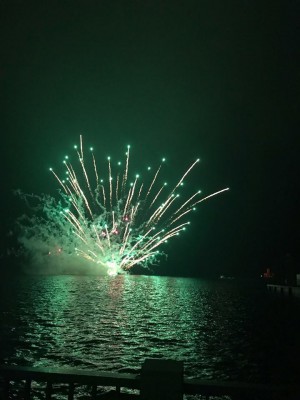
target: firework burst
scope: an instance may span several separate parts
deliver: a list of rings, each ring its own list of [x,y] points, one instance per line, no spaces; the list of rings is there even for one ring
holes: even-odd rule
[[[48,256],[58,255],[77,256],[102,267],[111,275],[129,270],[136,264],[146,267],[156,262],[162,254],[161,245],[184,230],[190,222],[186,220],[187,215],[194,210],[196,205],[211,197],[228,190],[228,187],[205,197],[201,197],[201,190],[182,200],[177,191],[187,176],[198,163],[199,159],[193,162],[174,186],[169,191],[166,183],[160,183],[161,168],[165,160],[164,158],[153,174],[149,168],[150,179],[143,182],[137,174],[131,182],[129,176],[130,145],[127,149],[124,168],[113,165],[109,156],[107,160],[106,180],[101,179],[93,149],[89,149],[90,155],[86,156],[81,135],[80,144],[74,147],[78,160],[76,169],[67,155],[64,160],[65,176],[61,177],[53,168],[49,169],[60,185],[60,199],[56,200],[50,196],[33,196],[39,203],[38,208],[45,215],[27,218],[26,224],[22,223],[23,231],[21,242],[28,251],[34,252],[38,249]],[[26,195],[26,200],[31,196]]]

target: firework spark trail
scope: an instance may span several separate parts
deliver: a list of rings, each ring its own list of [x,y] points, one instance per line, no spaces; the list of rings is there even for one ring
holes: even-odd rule
[[[82,232],[83,236],[85,233],[80,223],[73,213],[69,211],[67,216],[67,214],[66,213],[64,217],[67,219],[74,228],[76,232],[76,230]]]
[[[97,169],[96,162],[93,152],[93,148],[91,148],[92,154],[93,163],[94,169],[96,180],[96,189],[99,185],[99,178]]]
[[[163,185],[159,190],[152,201],[149,207],[150,209],[152,206],[156,201],[161,192],[164,188],[166,185],[166,183],[163,184]]]
[[[105,225],[105,231],[108,242],[109,248],[111,248],[111,244],[110,237],[107,227],[107,225]]]
[[[174,195],[175,190],[180,186],[184,179],[198,162],[201,160],[197,159],[188,169],[183,175],[181,178],[172,190],[167,198],[167,199],[163,205],[163,206],[158,207],[152,215],[149,220],[149,222],[156,217],[156,221],[158,221],[164,214],[173,202],[177,196],[173,197]],[[160,166],[154,178],[154,181],[160,169]]]
[[[77,211],[79,215],[83,218],[83,216],[77,206],[76,201],[74,197],[73,193],[68,186],[63,183],[63,182],[57,175],[53,170],[51,167],[50,170],[55,177],[58,181],[62,187],[65,192],[65,193],[70,195],[73,201],[73,204]],[[73,183],[74,180],[75,182],[75,178],[71,180],[71,184],[75,192],[80,196],[80,192],[78,192],[77,188]],[[68,166],[65,164],[67,166],[68,170],[70,170]]]
[[[108,161],[109,173],[109,183],[110,203],[111,211],[112,209],[112,190],[113,192],[112,185],[112,175],[111,166],[110,157],[108,157]]]
[[[53,170],[51,167],[50,170],[55,177],[63,188],[66,194],[68,193],[68,192],[64,184]]]
[[[158,218],[161,218],[165,212],[167,210],[174,200],[174,198],[170,204],[169,203],[169,202],[174,194],[175,190],[180,186],[184,179],[198,162],[201,160],[197,159],[188,169],[183,175],[181,178],[172,190],[169,195],[166,201],[160,211],[160,217]],[[176,196],[175,197],[176,199]]]
[[[126,217],[127,209],[129,205],[129,202],[132,190],[132,186],[129,190],[126,200],[126,201],[123,213],[123,220]]]
[[[136,262],[140,262],[155,255],[157,253],[153,251],[153,250],[160,245],[170,238],[176,235],[178,235],[181,230],[184,230],[184,226],[190,224],[187,222],[183,224],[182,224],[171,230],[165,235],[161,238],[157,240],[155,239],[159,236],[158,235],[162,233],[162,231],[157,233],[154,237],[152,237],[150,241],[143,247],[141,249],[138,254],[142,253],[144,255],[135,260],[133,257],[128,257],[124,260],[128,268],[136,264]],[[132,258],[132,262],[131,259]]]
[[[148,224],[149,224],[154,221],[157,223],[161,218],[164,214],[169,208],[179,195],[174,195],[174,193],[172,193],[163,204],[156,209],[149,219]]]
[[[187,204],[191,202],[193,198],[197,196],[197,195],[201,193],[200,189],[199,191],[198,191],[195,193],[186,201],[174,212],[174,215],[178,214],[179,211],[184,208]]]
[[[183,175],[182,177],[174,188],[172,192],[171,193],[171,194],[180,186],[184,179],[189,173],[193,168],[200,160],[201,159],[197,159],[188,169]]]
[[[162,164],[158,167],[158,168],[151,183],[145,198],[145,202],[146,202],[148,197],[155,182],[160,171]]]
[[[138,195],[137,200],[138,202],[139,200],[140,199],[143,187],[143,183],[141,183],[141,184]]]
[[[114,231],[115,227],[115,213],[116,212],[112,211],[112,231]]]
[[[77,182],[76,183],[76,191],[79,197],[80,195],[83,200],[84,200],[87,210],[88,210],[91,217],[93,220],[93,214],[90,207],[89,203],[86,196],[85,195],[82,189],[76,180],[75,182],[74,180],[73,183]]]
[[[137,181],[139,177],[139,175],[136,175],[136,177],[134,183],[132,185],[131,191],[129,199],[129,204],[131,204],[134,194]]]
[[[126,157],[126,165],[123,177],[122,188],[122,192],[123,194],[126,188],[126,184],[128,175],[129,161],[130,147],[128,144],[127,148]]]
[[[116,184],[115,194],[116,198],[116,203],[118,203],[119,197],[118,193],[119,191],[119,174],[117,175]]]
[[[186,222],[170,230],[161,238],[158,236],[157,235],[158,241],[155,242],[154,240],[149,241],[149,246],[147,245],[144,248],[145,251],[150,245],[150,247],[149,251],[153,251],[152,250],[160,245],[170,238],[177,234],[178,233],[182,230],[184,230],[185,225],[189,225],[189,222]],[[152,245],[153,241],[155,243]],[[159,232],[160,234],[163,232]]]
[[[149,179],[149,183],[140,181],[139,175],[135,175],[133,182],[128,185],[129,171],[130,145],[127,147],[125,167],[123,173],[117,172],[116,179],[113,178],[111,160],[108,156],[108,181],[99,179],[96,158],[90,147],[91,161],[85,161],[84,156],[83,138],[80,134],[79,150],[74,146],[79,162],[79,175],[67,156],[63,162],[66,169],[66,181],[50,168],[52,173],[62,189],[60,193],[62,200],[57,202],[49,196],[41,197],[42,207],[50,221],[36,225],[37,218],[33,217],[31,221],[32,225],[30,237],[24,238],[24,244],[37,240],[37,237],[46,237],[46,243],[58,243],[60,250],[63,246],[68,254],[75,255],[106,268],[109,275],[128,270],[137,264],[147,267],[156,261],[163,253],[160,249],[167,240],[177,235],[189,225],[189,221],[179,220],[195,209],[196,205],[229,189],[222,189],[203,198],[197,199],[201,192],[197,191],[182,202],[177,191],[185,179],[199,161],[198,159],[185,171],[179,180],[167,194],[161,204],[157,203],[166,189],[166,183],[157,185],[164,158],[155,173]],[[88,177],[88,168],[90,162],[94,174]]]
[[[81,156],[79,156],[79,158],[83,158],[83,142],[82,135],[80,135],[80,144]]]
[[[84,164],[83,146],[82,134],[81,136],[80,134],[80,142],[81,156],[79,156],[79,160],[81,164],[84,175],[84,176],[86,180],[87,185],[90,192],[92,195],[92,192],[89,181],[88,177]]]
[[[104,248],[102,247],[100,238],[97,230],[94,224],[93,226],[92,226],[96,236],[97,240],[97,244],[100,249],[102,252],[103,255],[104,253]]]
[[[103,205],[105,208],[106,202],[106,198],[104,185],[101,185],[102,192],[103,196]]]
[[[86,207],[89,212],[91,217],[93,218],[92,212],[88,201],[80,185],[79,184],[78,180],[72,166],[67,164],[67,163],[64,159],[64,164],[66,167],[70,177],[69,181],[71,186],[75,192],[79,197],[81,196],[84,201],[86,205]],[[72,195],[72,191],[67,185],[65,186],[59,178],[55,175],[62,186],[67,188],[69,194]],[[91,193],[89,182],[87,178],[87,183],[90,191]],[[83,165],[81,161],[80,161],[82,165]],[[86,176],[86,171],[85,174]]]
[[[144,239],[148,237],[149,233],[154,229],[152,228],[150,228],[141,238],[137,240],[135,244],[133,245],[131,249],[131,253],[133,254],[135,253],[133,253],[138,246],[142,243]]]
[[[207,200],[208,199],[221,193],[229,190],[229,188],[225,188],[225,189],[220,190],[216,192],[214,192],[214,193],[207,196],[202,199],[199,200],[194,203],[193,204],[191,207],[196,205],[197,204]]]
[[[196,205],[204,201],[221,193],[229,190],[229,188],[226,188],[221,190],[207,196],[195,202],[191,205],[190,205],[188,209],[183,212],[178,216],[171,221],[170,225],[171,225],[183,216],[185,215],[194,209],[195,205]],[[187,200],[186,204],[189,203],[192,198],[200,192],[197,192],[197,193]],[[179,210],[178,208],[177,213]],[[174,216],[176,213],[175,211]],[[179,208],[182,209],[182,207]]]

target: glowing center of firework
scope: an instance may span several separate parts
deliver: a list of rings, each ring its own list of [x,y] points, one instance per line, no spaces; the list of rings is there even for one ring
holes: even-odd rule
[[[113,276],[117,275],[118,269],[118,268],[117,264],[113,261],[109,261],[106,263],[108,268],[107,272],[109,276]]]

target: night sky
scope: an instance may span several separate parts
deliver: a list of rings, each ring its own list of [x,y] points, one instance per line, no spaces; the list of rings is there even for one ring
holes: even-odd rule
[[[299,154],[297,139],[299,134],[298,113],[299,67],[296,61],[299,44],[299,2],[286,0],[269,2],[240,0],[236,1],[167,0],[153,1],[28,1],[2,0],[0,4],[0,74],[1,186],[1,253],[11,241],[7,236],[17,216],[24,211],[22,202],[12,194],[17,187],[28,193],[55,193],[56,185],[48,170],[49,166],[57,166],[82,133],[87,145],[93,145],[98,158],[109,156],[119,158],[128,143],[132,145],[132,157],[141,166],[149,162],[153,164],[165,156],[169,173],[175,181],[195,158],[200,157],[202,162],[186,183],[206,195],[229,186],[231,190],[202,204],[193,218],[191,227],[180,240],[169,241],[167,260],[162,260],[161,271],[168,274],[197,276],[227,274],[256,276],[268,267],[274,268],[283,263],[287,253],[291,253],[297,263],[299,259]]]

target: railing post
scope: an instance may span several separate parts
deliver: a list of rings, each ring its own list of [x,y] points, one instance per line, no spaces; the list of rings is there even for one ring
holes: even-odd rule
[[[9,398],[9,392],[10,380],[7,378],[5,378],[4,383],[3,396],[4,400],[8,400]]]
[[[181,361],[158,359],[146,359],[141,370],[141,385],[140,396],[142,400],[183,400],[183,362]]]
[[[74,387],[75,387],[74,383],[69,383],[68,399],[69,400],[73,400],[74,396]]]
[[[30,400],[31,383],[31,379],[26,379],[24,391],[25,392],[24,395],[25,400]]]
[[[52,392],[52,383],[48,381],[47,380],[46,393],[46,400],[51,400]]]
[[[92,388],[92,399],[96,399],[97,393],[97,385],[93,385]]]

